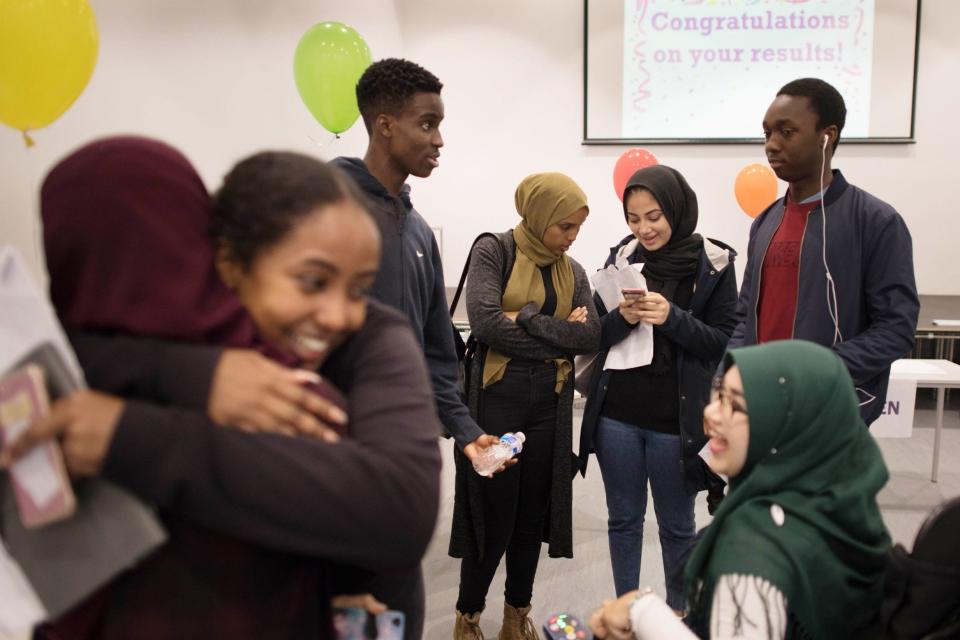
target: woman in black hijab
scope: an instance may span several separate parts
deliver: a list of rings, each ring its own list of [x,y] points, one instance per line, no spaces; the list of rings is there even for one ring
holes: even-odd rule
[[[598,295],[595,299],[602,324],[601,352],[590,383],[581,437],[581,455],[584,471],[589,452],[596,451],[605,487],[608,510],[608,536],[617,596],[638,588],[648,480],[652,491],[662,549],[668,604],[679,613],[687,609],[683,594],[683,568],[695,540],[694,499],[697,492],[706,488],[708,473],[698,454],[705,443],[701,415],[709,399],[710,383],[734,327],[737,292],[733,262],[736,252],[723,243],[697,235],[698,208],[696,195],[678,170],[658,165],[638,170],[627,183],[623,196],[624,216],[631,233],[612,249],[605,266],[624,268],[640,262],[647,287],[645,295],[620,298],[618,305],[608,310]],[[653,358],[649,365],[625,369],[604,369],[609,351],[628,338],[643,323],[653,327]]]

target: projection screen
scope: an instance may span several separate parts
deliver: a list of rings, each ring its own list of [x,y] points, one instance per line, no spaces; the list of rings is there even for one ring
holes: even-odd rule
[[[754,143],[761,138],[763,114],[780,87],[799,77],[820,77],[839,89],[849,110],[843,134],[844,142],[913,142],[920,0],[585,0],[584,111],[584,144],[683,143]]]

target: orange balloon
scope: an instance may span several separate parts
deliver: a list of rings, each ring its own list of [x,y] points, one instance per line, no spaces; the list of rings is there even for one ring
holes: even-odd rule
[[[650,151],[640,148],[632,148],[623,153],[616,162],[613,174],[614,189],[619,199],[623,200],[623,193],[627,183],[632,175],[640,169],[650,166],[658,164],[658,160]]]
[[[754,218],[767,208],[777,197],[777,178],[771,169],[765,165],[755,163],[746,166],[738,173],[735,182],[735,195],[740,208],[749,216]]]

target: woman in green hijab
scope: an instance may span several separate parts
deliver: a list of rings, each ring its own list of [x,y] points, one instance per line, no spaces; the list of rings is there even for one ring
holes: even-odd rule
[[[726,357],[726,373],[716,384],[713,400],[703,413],[715,472],[730,476],[730,491],[689,559],[685,574],[691,608],[688,624],[701,638],[856,638],[865,636],[880,607],[885,554],[891,544],[875,498],[889,476],[879,450],[860,417],[853,385],[844,365],[832,351],[806,341],[782,341],[730,351]],[[625,629],[643,627],[642,621],[624,612],[643,607],[619,601],[596,613],[593,622],[599,637],[618,637]]]
[[[507,572],[501,640],[539,638],[528,616],[542,540],[548,541],[550,557],[572,557],[572,409],[573,387],[572,355],[597,350],[601,331],[584,268],[566,255],[588,215],[586,196],[573,180],[560,173],[541,173],[526,177],[516,189],[515,204],[522,221],[511,231],[480,239],[472,252],[466,296],[471,331],[486,348],[486,357],[475,359],[467,402],[481,429],[493,435],[522,431],[526,438],[516,464],[488,479],[475,474],[464,454],[455,449],[457,473],[450,555],[462,558],[454,639],[482,639],[479,621],[491,580],[505,555]]]

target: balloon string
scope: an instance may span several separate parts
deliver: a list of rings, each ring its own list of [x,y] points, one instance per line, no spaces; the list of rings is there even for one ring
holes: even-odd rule
[[[318,140],[311,136],[307,136],[310,141],[314,143],[317,147],[322,148],[326,147],[333,143],[335,140],[339,140],[340,138],[339,134],[334,134],[332,138],[330,138],[325,141]]]
[[[32,137],[28,134],[27,130],[22,130],[22,136],[26,147],[29,148],[35,146],[35,142]]]

